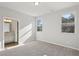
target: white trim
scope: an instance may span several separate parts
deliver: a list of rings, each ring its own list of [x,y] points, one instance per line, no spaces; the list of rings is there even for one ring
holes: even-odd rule
[[[59,44],[49,42],[41,40],[38,40],[44,42],[51,44],[55,44],[54,45],[65,47],[68,48],[79,51],[79,49],[72,47]]]

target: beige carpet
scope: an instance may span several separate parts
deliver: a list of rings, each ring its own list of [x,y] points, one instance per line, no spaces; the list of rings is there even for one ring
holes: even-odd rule
[[[37,41],[32,41],[34,42],[29,42],[22,46],[16,47],[12,49],[6,49],[5,51],[1,51],[0,54],[2,56],[47,56],[45,55],[50,56],[79,56],[79,51],[68,48],[62,47],[63,46],[58,46],[53,44],[45,43],[47,42]]]

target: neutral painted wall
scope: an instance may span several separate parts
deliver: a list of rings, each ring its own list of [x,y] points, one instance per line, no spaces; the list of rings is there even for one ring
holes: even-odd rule
[[[17,42],[18,41],[17,38],[17,21],[16,20],[12,20],[11,26],[11,30],[14,34],[14,41],[12,42]]]
[[[0,48],[4,47],[3,46],[3,22],[1,18],[0,19]]]
[[[32,25],[32,35],[28,37],[30,38],[26,39],[26,37],[26,36],[25,35],[26,35],[27,34],[23,35],[24,36],[25,36],[25,37],[24,37],[25,39],[25,41],[23,42],[21,42],[22,40],[23,39],[19,39],[19,43],[22,43],[27,42],[27,40],[30,41],[36,40],[36,35],[34,34],[36,34],[34,30],[35,28],[35,19],[34,21],[35,18],[26,14],[21,13],[17,11],[7,8],[3,7],[0,7],[0,15],[1,17],[5,16],[9,16],[9,17],[13,18],[18,21],[19,25],[19,35],[20,37],[21,36],[21,37],[18,38],[21,38],[22,36],[21,35],[23,32],[21,31],[28,26],[26,25],[32,24],[30,23],[34,23]],[[0,40],[2,36],[2,35],[1,33],[0,36]],[[0,42],[2,42],[1,40]]]
[[[63,46],[72,48],[77,49],[79,50],[79,7],[78,6],[76,7],[77,6],[69,8],[68,8],[54,12],[49,13],[44,15],[42,15],[43,19],[43,23],[44,21],[43,26],[43,31],[41,32],[37,32],[37,40],[39,40],[47,42],[54,44],[61,45]],[[61,32],[61,25],[62,17],[61,19],[62,15],[66,14],[64,13],[70,13],[74,14],[75,18],[75,33],[65,33]]]

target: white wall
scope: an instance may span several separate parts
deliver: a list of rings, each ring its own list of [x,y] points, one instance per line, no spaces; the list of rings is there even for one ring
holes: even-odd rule
[[[19,22],[19,33],[20,31],[23,32],[20,30],[22,30],[26,27],[28,26],[26,25],[30,25],[28,24],[33,23],[32,32],[32,34],[27,40],[25,36],[25,41],[26,43],[28,39],[28,41],[36,40],[36,35],[34,34],[36,34],[34,30],[35,28],[35,24],[34,26],[35,22],[34,18],[35,20],[35,18],[26,14],[21,13],[17,11],[7,8],[3,7],[0,7],[0,14],[1,18],[3,16],[8,16],[13,18]],[[25,43],[24,42],[20,42],[23,40],[19,39],[20,44],[21,43]],[[0,39],[1,39],[2,35],[1,33]],[[19,34],[20,35],[22,33]],[[0,42],[1,42],[2,41],[0,41]]]
[[[17,21],[16,20],[12,20],[11,26],[11,30],[14,34],[14,42],[15,42],[19,41],[17,39]]]
[[[79,49],[79,7],[70,7],[72,8],[68,8],[54,12],[49,13],[42,16],[43,18],[43,23],[44,21],[43,26],[43,31],[41,32],[37,32],[37,39],[43,41],[48,42],[54,44],[61,45],[67,47],[74,48],[75,49]],[[66,14],[64,13],[70,13],[74,14],[75,18],[75,33],[65,33],[61,32],[61,25],[62,17],[61,19],[62,15]]]
[[[3,21],[0,17],[0,48],[3,48]]]

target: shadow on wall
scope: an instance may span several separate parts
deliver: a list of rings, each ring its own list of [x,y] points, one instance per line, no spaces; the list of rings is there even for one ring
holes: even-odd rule
[[[28,25],[19,31],[19,44],[22,44],[32,36],[32,26],[33,24],[32,23]]]

